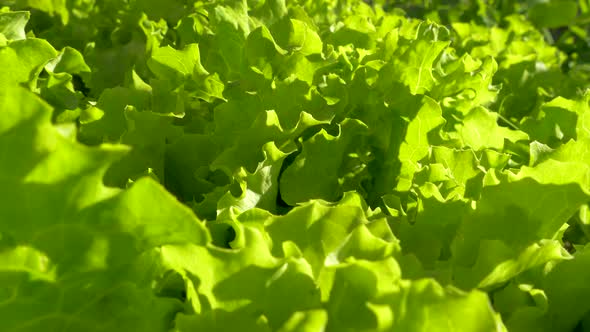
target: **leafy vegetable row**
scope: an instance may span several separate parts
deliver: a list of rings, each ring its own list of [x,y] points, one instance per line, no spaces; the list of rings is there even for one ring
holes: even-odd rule
[[[584,22],[587,8],[569,1],[496,6],[464,1],[454,10],[437,3],[434,7],[406,5],[407,13],[393,2],[338,0],[178,1],[77,1],[10,1],[0,15],[0,331],[514,331],[562,331],[590,329],[590,252],[587,245],[590,234],[590,115]],[[549,12],[564,9],[561,18],[545,19]]]

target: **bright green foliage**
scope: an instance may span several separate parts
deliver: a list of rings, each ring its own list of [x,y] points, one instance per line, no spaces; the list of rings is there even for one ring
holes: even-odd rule
[[[590,331],[590,75],[590,3],[586,1],[481,1],[241,0],[185,1],[0,0],[0,153],[0,332],[144,331],[149,332],[229,331],[328,332],[386,331]]]

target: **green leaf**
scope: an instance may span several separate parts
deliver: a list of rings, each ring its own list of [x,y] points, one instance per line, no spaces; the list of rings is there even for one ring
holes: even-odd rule
[[[241,193],[239,197],[234,197],[231,192],[226,193],[218,202],[218,210],[225,208],[232,207],[240,211],[244,211],[255,207],[262,208],[271,212],[277,212],[276,204],[279,191],[279,186],[278,179],[283,161],[287,155],[280,150],[271,142],[264,145],[262,149],[265,156],[264,161],[259,163],[257,168],[253,173],[249,173],[246,169],[241,169],[237,176],[240,184]]]
[[[46,13],[52,16],[59,15],[61,19],[61,23],[66,24],[69,22],[69,12],[66,4],[66,0],[16,0],[15,6],[22,8],[32,8],[37,9]]]
[[[479,291],[463,292],[451,287],[443,288],[434,281],[427,279],[403,284],[399,293],[389,296],[392,305],[394,321],[393,328],[397,330],[412,331],[418,331],[425,329],[432,331],[466,330],[499,331],[505,330],[501,321],[491,309],[487,295]]]
[[[482,277],[501,263],[526,251],[532,250],[531,245],[543,239],[553,239],[561,228],[581,205],[588,199],[588,193],[581,189],[575,178],[564,178],[559,176],[562,172],[571,173],[578,165],[565,163],[552,163],[551,171],[544,170],[540,171],[543,176],[537,176],[533,168],[528,175],[526,171],[518,178],[483,188],[482,195],[475,208],[465,219],[452,246],[455,263],[459,266],[466,267],[478,266]],[[462,283],[467,287],[473,287],[479,280],[468,280],[464,271],[460,271],[456,273],[467,278]],[[486,260],[476,264],[477,258]],[[499,242],[485,243],[486,240]]]
[[[457,126],[457,131],[462,142],[466,146],[478,151],[486,148],[490,148],[500,150],[504,149],[505,140],[513,142],[528,140],[528,136],[524,132],[511,130],[505,127],[502,127],[497,124],[498,117],[496,113],[490,112],[483,108],[475,108],[468,113],[463,120],[462,124]]]
[[[553,28],[570,25],[575,19],[577,15],[578,7],[576,1],[558,0],[553,0],[551,1],[535,3],[528,11],[528,17],[536,26],[547,28]]]
[[[190,316],[180,315],[177,320],[177,331],[184,332],[199,330],[213,331],[218,332],[230,330],[238,330],[246,332],[263,332],[272,331],[262,318],[252,314],[244,313],[243,314],[229,313],[221,310],[217,310],[201,316]]]
[[[167,46],[154,50],[152,57],[147,61],[148,66],[157,78],[171,81],[178,84],[189,78],[195,78],[199,76],[208,74],[204,67],[200,64],[200,52],[197,44],[188,44],[183,50],[179,51]]]
[[[292,19],[287,19],[278,23],[276,28],[277,42],[282,48],[291,52],[298,52],[305,56],[322,53],[322,41],[316,32],[308,26],[305,22]]]
[[[163,183],[166,183],[165,165],[166,145],[166,141],[173,141],[182,135],[180,128],[174,127],[172,124],[174,118],[156,113],[148,112],[139,112],[128,108],[124,113],[128,130],[121,136],[121,142],[132,147],[130,153],[112,165],[107,172],[104,180],[107,185],[120,187],[124,187],[129,180],[134,180],[147,172],[151,173]]]
[[[391,328],[392,318],[397,318],[386,305],[375,299],[387,292],[387,285],[397,282],[400,278],[397,264],[391,259],[377,262],[356,261],[334,268],[334,278],[329,295],[328,310],[329,317],[327,331],[353,331],[361,329],[369,329],[381,331]]]
[[[301,311],[295,312],[283,326],[277,331],[282,332],[301,331],[318,332],[323,331],[327,322],[327,315],[325,311],[321,310],[311,310],[309,311]]]
[[[19,11],[17,12],[6,12],[0,13],[0,33],[4,35],[8,40],[19,40],[26,39],[25,31],[25,27],[30,19],[30,13],[23,11]]]
[[[6,46],[0,48],[0,81],[0,88],[4,89],[10,85],[21,83],[25,83],[34,87],[39,74],[46,63],[57,56],[57,52],[47,41],[40,39],[26,39],[13,42]]]
[[[321,201],[315,201],[294,209],[284,216],[275,217],[265,222],[267,231],[273,243],[273,255],[278,257],[289,255],[289,246],[295,245],[312,268],[314,275],[318,275],[324,265],[338,264],[339,258],[346,258],[346,251],[341,254],[340,249],[351,232],[362,223],[365,218],[359,197],[352,194],[346,194],[336,206],[332,207]],[[349,250],[359,250],[350,248]]]
[[[303,143],[303,149],[292,164],[285,170],[280,179],[281,195],[284,201],[291,205],[313,199],[323,199],[331,201],[337,200],[342,193],[342,184],[341,179],[353,169],[342,169],[341,166],[347,154],[351,152],[358,139],[365,132],[366,127],[362,122],[354,120],[346,120],[341,125],[339,134],[335,136],[330,135],[324,129]]]
[[[391,64],[393,77],[399,77],[400,81],[407,86],[412,94],[423,94],[429,91],[436,85],[437,81],[434,75],[434,70],[435,62],[441,55],[444,49],[448,46],[450,42],[438,39],[440,34],[442,36],[448,33],[444,27],[440,27],[432,23],[425,22],[420,24],[416,32],[416,39],[411,41],[403,54],[392,60]]]
[[[404,141],[401,145],[399,151],[399,159],[402,164],[402,168],[400,172],[400,180],[397,186],[398,190],[408,190],[414,174],[418,168],[418,161],[427,156],[429,151],[431,136],[435,129],[439,127],[445,123],[440,106],[432,99],[428,97],[424,97],[420,108],[415,116],[409,123],[406,130],[406,135]]]
[[[60,73],[81,74],[92,71],[86,63],[83,56],[80,52],[73,48],[69,47],[65,47],[54,60],[53,60],[44,67],[54,73]]]
[[[98,144],[104,142],[108,142],[117,143],[121,141],[122,135],[126,132],[127,128],[125,121],[125,111],[130,105],[141,111],[149,107],[150,99],[150,93],[145,91],[137,90],[129,88],[118,87],[111,89],[106,89],[101,95],[96,105],[85,112],[88,112],[93,109],[100,110],[102,115],[98,119],[82,122],[82,126],[80,130],[80,140],[88,144]]]
[[[463,217],[468,211],[468,206],[466,202],[452,198],[446,199],[442,198],[434,186],[425,186],[421,188],[418,196],[419,202],[419,206],[416,214],[415,219],[401,222],[396,233],[399,237],[402,250],[404,254],[412,254],[416,256],[425,268],[434,268],[436,264],[439,260],[447,260],[451,254],[450,250],[452,241],[461,223]]]
[[[3,281],[2,295],[11,294],[0,309],[1,322],[0,327],[5,330],[37,331],[41,329],[59,330],[68,329],[94,331],[124,331],[137,327],[147,331],[162,331],[169,323],[166,318],[180,310],[180,303],[174,299],[156,297],[150,288],[138,279],[132,268],[140,255],[164,244],[190,243],[205,245],[211,240],[209,234],[188,208],[184,207],[160,186],[148,179],[137,181],[127,192],[103,186],[102,179],[108,166],[123,155],[128,149],[120,146],[85,147],[63,136],[50,123],[51,109],[31,93],[20,87],[9,87],[0,91],[0,103],[4,105],[0,122],[0,144],[3,148],[0,183],[0,218],[5,221],[0,228],[3,239],[20,245],[14,248],[3,246],[0,261],[0,277]]]

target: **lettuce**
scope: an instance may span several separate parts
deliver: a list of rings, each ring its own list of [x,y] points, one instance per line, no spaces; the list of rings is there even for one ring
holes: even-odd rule
[[[585,1],[505,2],[460,1],[456,2],[323,0],[155,1],[0,1],[0,80],[0,331],[9,331],[423,331],[569,331],[590,329],[589,243],[590,239],[590,106],[587,33],[589,8]]]

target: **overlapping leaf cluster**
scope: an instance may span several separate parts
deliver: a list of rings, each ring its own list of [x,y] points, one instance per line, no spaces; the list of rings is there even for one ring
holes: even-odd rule
[[[568,1],[494,7],[482,1],[456,3],[457,11],[436,3],[434,7],[399,7],[395,2],[339,0],[244,0],[192,1],[118,0],[34,1],[0,1],[0,29],[0,331],[562,331],[590,329],[590,250],[587,245],[590,235],[590,112],[583,27],[587,7]],[[571,25],[560,42],[549,38],[554,28]],[[547,14],[563,8],[561,19]]]

